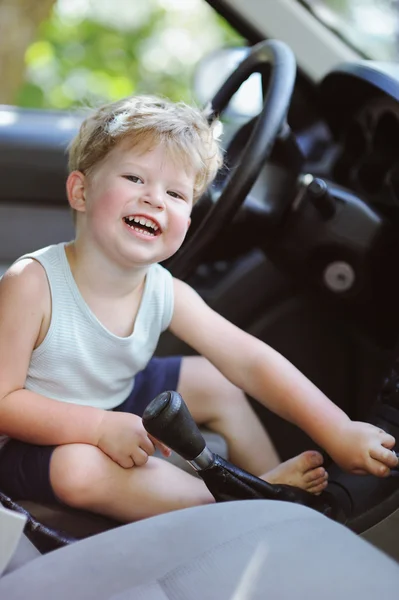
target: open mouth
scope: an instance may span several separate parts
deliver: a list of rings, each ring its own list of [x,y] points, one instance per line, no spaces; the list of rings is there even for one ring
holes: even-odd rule
[[[160,235],[161,231],[160,227],[153,221],[145,217],[139,216],[128,216],[123,219],[127,225],[139,233],[153,237]]]

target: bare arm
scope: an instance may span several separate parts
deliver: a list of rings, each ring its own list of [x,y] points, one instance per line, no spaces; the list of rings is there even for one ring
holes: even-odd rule
[[[102,410],[54,400],[24,389],[29,363],[33,349],[40,344],[46,333],[51,309],[50,295],[46,276],[41,265],[33,260],[19,262],[11,268],[0,282],[0,433],[25,442],[41,445],[60,445],[72,443],[84,443],[97,446],[121,466],[127,468],[144,465],[154,450],[154,443],[166,457],[170,452],[164,445],[149,436],[143,426],[141,418],[132,414]]]
[[[211,361],[229,380],[277,414],[301,428],[317,443],[326,450],[339,465],[353,472],[368,472],[381,476],[388,475],[390,467],[394,467],[398,461],[390,449],[396,444],[393,437],[370,424],[353,422],[292,364],[268,345],[241,330],[210,309],[195,291],[181,281],[175,280],[175,309],[170,328],[173,333]]]
[[[291,363],[271,347],[243,331],[209,308],[196,292],[182,282],[175,280],[175,312],[170,328],[172,332],[208,359],[232,382],[280,416],[298,426],[305,431],[321,446],[336,423],[349,420],[344,412],[334,404]]]
[[[33,260],[19,261],[8,271],[0,282],[0,432],[20,440],[37,444],[62,444],[76,442],[97,444],[99,429],[104,411],[95,408],[79,406],[57,401],[23,389],[32,351],[40,338],[46,314],[50,309],[50,295],[45,273],[40,264]]]

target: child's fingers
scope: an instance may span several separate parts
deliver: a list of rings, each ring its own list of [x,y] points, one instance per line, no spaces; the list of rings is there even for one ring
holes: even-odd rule
[[[138,467],[142,466],[146,464],[149,456],[147,452],[140,447],[137,447],[132,454],[132,458],[134,466]]]
[[[396,441],[394,437],[391,435],[381,430],[381,437],[380,444],[386,448],[391,449],[395,446]]]
[[[156,448],[158,448],[164,457],[168,458],[171,454],[171,450],[164,444],[152,436],[153,435],[148,434],[148,436]]]
[[[152,456],[154,454],[155,450],[155,445],[153,440],[147,435],[140,440],[140,446],[139,446],[148,456]]]
[[[378,458],[374,458],[370,455],[367,466],[368,473],[378,477],[387,477],[390,473],[390,468],[385,462]]]
[[[369,473],[369,471],[364,469],[359,468],[355,468],[350,471],[350,472],[356,475],[368,475]]]
[[[382,446],[376,446],[370,450],[370,456],[374,463],[376,461],[389,469],[394,468],[398,465],[398,459],[395,453],[388,449]],[[382,476],[385,474],[381,472]]]
[[[388,449],[383,446],[377,446],[370,449],[370,457],[383,463],[389,467],[392,468],[396,467],[398,463],[398,459],[396,455],[392,450]]]

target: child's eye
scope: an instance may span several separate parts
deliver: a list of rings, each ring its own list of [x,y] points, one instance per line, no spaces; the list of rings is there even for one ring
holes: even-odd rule
[[[170,190],[167,192],[171,197],[183,200],[185,200],[184,196],[176,192]]]
[[[143,183],[143,180],[139,177],[135,175],[125,175],[124,178],[134,183]]]

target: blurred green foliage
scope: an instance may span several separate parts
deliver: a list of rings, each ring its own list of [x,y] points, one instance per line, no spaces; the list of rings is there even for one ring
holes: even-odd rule
[[[75,106],[92,105],[115,100],[132,93],[154,93],[163,95],[175,100],[192,101],[192,76],[195,65],[202,56],[217,47],[229,45],[241,45],[245,43],[236,32],[203,1],[191,0],[193,10],[179,10],[177,5],[169,7],[165,0],[133,0],[137,6],[145,7],[136,22],[124,23],[123,18],[118,21],[112,18],[119,2],[108,1],[109,17],[104,12],[97,18],[95,9],[80,18],[72,16],[67,17],[60,10],[59,0],[49,19],[41,24],[36,41],[27,49],[25,57],[26,67],[25,80],[17,95],[16,105],[27,107],[66,109]]]

